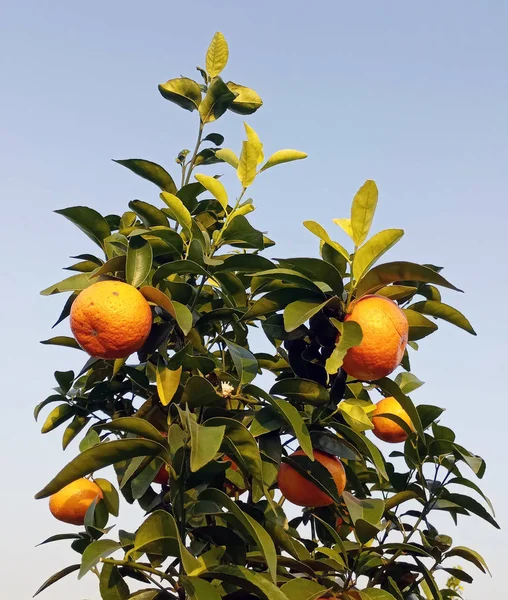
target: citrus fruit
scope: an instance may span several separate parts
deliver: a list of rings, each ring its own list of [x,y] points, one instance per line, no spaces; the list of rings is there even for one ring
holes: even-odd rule
[[[158,484],[163,485],[168,485],[169,481],[169,473],[167,469],[166,464],[163,464],[160,468],[152,482]]]
[[[86,512],[96,498],[103,499],[103,494],[99,486],[89,479],[81,478],[69,484],[50,497],[49,506],[51,514],[57,519],[66,523],[77,525],[83,525]]]
[[[299,506],[310,507],[320,507],[329,505],[334,502],[332,498],[303,476],[287,463],[282,463],[278,475],[278,484],[281,492],[287,500]],[[314,458],[328,470],[336,485],[338,494],[342,494],[346,484],[346,477],[343,465],[337,458],[317,450],[313,451]],[[299,450],[290,455],[290,458],[297,456],[305,456],[304,450]]]
[[[374,427],[373,431],[374,435],[383,441],[390,443],[396,443],[405,441],[408,436],[405,430],[399,424],[388,418],[375,416],[381,414],[392,414],[399,417],[411,427],[412,423],[408,414],[394,397],[387,397],[378,402],[375,409],[372,413],[372,420]]]
[[[141,348],[150,333],[152,318],[150,306],[144,297],[136,288],[120,281],[107,280],[95,283],[81,292],[77,297],[72,305],[70,313],[70,321],[71,329],[79,345],[91,356],[108,359],[124,358]]]
[[[343,362],[343,367],[346,373],[356,379],[363,381],[372,381],[386,376],[396,369],[402,360],[408,339],[408,322],[404,313],[395,302],[382,296],[368,295],[353,303],[351,311],[347,314],[344,320],[357,322],[361,327],[363,334],[362,342],[357,346],[350,348],[347,352]]]

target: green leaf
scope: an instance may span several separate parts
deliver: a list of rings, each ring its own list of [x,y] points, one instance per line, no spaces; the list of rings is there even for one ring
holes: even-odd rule
[[[118,549],[121,549],[121,544],[113,540],[101,539],[91,543],[85,550],[82,556],[81,567],[77,578],[80,579],[88,572],[99,563],[100,559],[108,556]]]
[[[81,453],[96,445],[101,443],[100,437],[95,429],[90,428],[85,436],[82,440],[79,445],[79,449]]]
[[[221,32],[216,32],[208,48],[206,55],[206,70],[210,78],[213,78],[220,74],[227,64],[229,56],[229,52],[228,45],[224,36]]]
[[[264,171],[276,165],[307,158],[308,155],[305,153],[300,151],[289,149],[283,149],[285,150],[280,150],[272,154],[260,170],[260,172]]]
[[[367,180],[364,184],[358,191],[355,196],[351,208],[351,226],[353,234],[353,240],[356,246],[361,246],[368,236],[378,201],[378,190],[375,182],[371,180]]]
[[[175,370],[168,369],[162,360],[158,361],[156,371],[156,379],[157,391],[160,401],[163,406],[169,405],[177,390],[180,382],[182,371],[182,366]]]
[[[223,231],[222,242],[225,243],[242,248],[252,248],[261,249],[268,247],[266,239],[261,232],[252,227],[252,226],[244,216],[238,214],[230,223],[224,232]]]
[[[94,281],[90,279],[90,273],[78,273],[80,274],[73,275],[59,282],[48,287],[40,292],[40,295],[46,296],[69,291],[80,291],[91,285]]]
[[[474,335],[477,335],[470,323],[465,316],[456,309],[450,306],[440,302],[429,300],[415,303],[409,306],[408,309],[427,315],[442,319]]]
[[[144,226],[149,227],[158,226],[168,228],[168,217],[158,208],[146,202],[139,200],[134,200],[129,202],[129,207],[142,219]]]
[[[149,274],[152,267],[153,254],[151,245],[141,237],[134,237],[129,240],[129,244],[127,252],[126,265],[126,282],[135,287],[139,287],[145,281]]]
[[[398,285],[390,285],[380,289],[376,291],[376,294],[389,298],[393,300],[405,299],[412,296],[417,292],[417,288],[412,286]]]
[[[462,546],[458,546],[453,548],[447,552],[445,558],[456,556],[468,561],[475,565],[479,569],[483,572],[491,575],[490,571],[488,568],[487,564],[481,555],[475,551],[469,548]]]
[[[286,378],[275,383],[270,390],[270,395],[275,395],[284,396],[293,401],[307,404],[318,405],[326,404],[330,400],[328,390],[323,386],[313,381],[299,378]]]
[[[307,300],[298,300],[291,303],[284,309],[284,327],[287,332],[292,332],[305,323],[314,315],[324,308],[329,302],[329,300],[322,302],[317,302],[306,299]]]
[[[231,149],[225,148],[216,151],[216,156],[231,166],[235,169],[237,169],[239,165],[239,160],[235,153]]]
[[[59,405],[53,409],[46,419],[41,429],[41,433],[47,433],[53,430],[63,423],[68,420],[75,415],[75,410],[73,406],[66,403]]]
[[[194,473],[210,462],[215,457],[222,443],[226,429],[225,426],[209,427],[201,425],[189,417],[188,420],[188,426],[190,430],[191,438],[190,469]]]
[[[196,174],[195,179],[205,187],[219,202],[224,209],[226,209],[228,205],[228,196],[225,188],[223,184],[217,179],[213,177],[206,175],[200,174]]]
[[[53,394],[38,404],[34,409],[34,417],[35,421],[37,421],[40,413],[43,408],[51,403],[58,402],[62,402],[66,400],[65,396],[58,394]]]
[[[247,349],[225,338],[222,339],[226,344],[236,369],[239,381],[243,385],[250,383],[256,376],[259,366],[256,357]]]
[[[57,492],[68,484],[76,480],[100,469],[128,459],[140,456],[160,456],[164,454],[165,448],[151,440],[133,439],[123,439],[116,441],[101,443],[86,450],[76,457],[69,463],[40,491],[36,494],[35,498],[39,499],[47,497]]]
[[[158,86],[159,91],[164,98],[191,112],[198,108],[201,102],[201,89],[198,83],[191,79],[183,77],[169,80],[165,83]]]
[[[221,600],[221,596],[217,588],[210,583],[198,577],[180,576],[179,581],[185,590],[188,600]]]
[[[192,228],[192,218],[189,211],[177,196],[168,192],[163,192],[159,195],[171,210],[174,215],[176,220],[189,235]]]
[[[362,342],[363,334],[360,325],[354,321],[341,322],[336,319],[332,318],[331,321],[340,332],[340,337],[331,355],[326,361],[325,367],[328,374],[336,374],[342,365],[345,356],[347,352],[351,347],[357,346]]]
[[[71,540],[82,539],[82,536],[79,534],[74,534],[70,533],[68,534],[57,534],[52,536],[48,538],[42,542],[36,545],[36,547],[49,543],[56,541],[67,540]]]
[[[386,377],[376,381],[375,385],[379,387],[389,395],[394,397],[409,416],[416,431],[421,438],[425,440],[425,436],[421,420],[419,414],[410,398],[404,393],[402,391],[397,383]]]
[[[342,296],[343,290],[343,281],[340,273],[335,266],[328,262],[317,258],[292,258],[288,259],[276,259],[281,267],[296,270],[302,273],[315,282],[322,282],[328,285],[338,296]]]
[[[230,583],[256,595],[256,597],[266,600],[289,600],[287,596],[273,583],[259,574],[251,570],[241,566],[233,565],[222,565],[209,570],[200,576]]]
[[[310,302],[317,300],[317,305],[322,298],[321,294],[304,289],[292,288],[287,289],[282,289],[269,292],[252,304],[247,312],[243,315],[242,320],[247,321],[256,317],[276,312],[285,307],[293,301],[306,299]]]
[[[400,240],[404,234],[404,231],[400,229],[387,229],[376,234],[362,246],[358,250],[355,254],[353,264],[353,276],[355,280],[359,280],[362,276],[377,260]]]
[[[448,485],[456,484],[457,485],[461,485],[472,489],[478,493],[487,503],[490,509],[495,517],[494,507],[489,499],[477,485],[469,480],[462,477],[455,477],[448,481]]]
[[[71,442],[84,428],[90,420],[90,418],[82,415],[76,415],[70,424],[66,428],[63,435],[62,442],[62,448],[64,451]]]
[[[497,529],[501,529],[495,520],[481,504],[469,496],[455,493],[446,494],[445,499],[458,505],[485,520],[495,527]]]
[[[441,593],[437,584],[432,574],[422,562],[418,558],[414,557],[412,558],[418,566],[424,578],[424,581],[427,585],[431,594],[431,598],[434,600],[443,600]]]
[[[114,516],[118,516],[119,512],[119,497],[118,493],[116,489],[108,480],[101,478],[95,478],[94,481],[103,493],[103,500],[109,513]]]
[[[283,584],[281,590],[287,597],[288,599],[295,600],[314,600],[322,596],[328,591],[326,588],[314,581],[303,578],[295,578]]]
[[[278,280],[286,281],[297,284],[301,287],[308,289],[322,296],[323,294],[318,286],[310,279],[301,273],[300,273],[291,269],[276,268],[278,269],[270,269],[256,273],[252,276],[259,279]]]
[[[430,283],[458,291],[462,291],[450,283],[437,272],[428,267],[410,262],[400,261],[396,262],[384,263],[375,267],[362,277],[356,289],[356,298],[369,293],[373,293],[377,290],[391,283],[398,281],[418,281],[426,283]]]
[[[313,460],[312,444],[308,429],[302,417],[296,408],[287,402],[273,397],[257,386],[251,385],[244,387],[243,392],[265,400],[271,404],[272,406],[291,428],[296,437],[302,449],[311,460]]]
[[[161,166],[151,161],[140,159],[127,159],[125,160],[112,160],[115,162],[127,168],[139,176],[155,184],[162,190],[173,194],[177,194],[177,189],[173,179],[169,173]]]
[[[216,146],[219,146],[223,144],[224,140],[224,136],[220,134],[216,133],[211,133],[204,137],[202,141],[204,142],[209,141]]]
[[[59,385],[60,389],[63,394],[67,393],[71,387],[75,376],[73,370],[69,371],[55,371],[54,375]]]
[[[303,225],[326,244],[331,247],[335,250],[347,261],[351,260],[349,254],[339,243],[332,241],[325,229],[315,221],[309,221],[304,221]]]
[[[64,216],[73,223],[101,248],[104,249],[104,239],[111,235],[110,227],[102,215],[93,209],[85,206],[76,206],[54,211],[57,213]]]
[[[237,169],[237,175],[243,187],[246,188],[250,186],[254,182],[257,172],[258,158],[259,154],[258,150],[254,144],[248,140],[242,143],[242,151],[240,155],[239,162]]]
[[[343,492],[343,497],[352,520],[354,524],[358,519],[362,519],[373,525],[377,525],[380,521],[384,513],[385,505],[383,500],[374,498],[360,499],[355,497],[347,491]]]
[[[394,596],[388,592],[384,590],[372,588],[371,589],[367,589],[360,591],[361,600],[396,600]]]
[[[170,300],[163,292],[151,286],[144,286],[139,290],[147,300],[163,308],[176,320],[184,335],[188,334],[192,327],[192,315],[189,309],[184,305],[178,302]],[[174,261],[177,262],[188,262],[186,261]],[[160,269],[156,272],[158,273]]]
[[[100,574],[99,589],[102,600],[128,600],[130,592],[128,586],[122,577],[117,567],[111,564],[104,564]]]
[[[218,490],[209,488],[201,493],[199,497],[199,501],[208,501],[213,502],[223,507],[230,513],[234,515],[244,532],[253,540],[257,547],[264,557],[273,581],[276,582],[277,557],[275,547],[273,542],[269,535],[261,525],[252,517],[240,509],[237,504],[224,493]],[[276,600],[277,596],[272,596],[269,600]],[[287,600],[284,596],[283,600]],[[251,572],[245,569],[246,572]]]
[[[377,471],[381,479],[388,481],[389,479],[386,469],[385,462],[382,454],[379,450],[376,445],[371,442],[364,434],[357,433],[350,428],[340,423],[332,422],[331,425],[339,432],[352,442],[357,448],[361,449],[366,456],[369,456]]]
[[[224,113],[232,104],[235,98],[235,94],[230,91],[230,90],[220,77],[217,76],[212,79],[204,98],[199,106],[199,111],[201,116],[201,120],[203,124],[209,123],[214,121],[221,117]]]
[[[153,285],[157,285],[162,280],[173,274],[190,274],[203,275],[212,279],[212,275],[202,267],[193,261],[187,260],[177,260],[165,264],[158,268],[152,279]]]
[[[125,271],[126,255],[122,254],[113,257],[108,260],[102,265],[95,270],[90,276],[90,278],[95,278],[100,275],[114,273],[118,271]],[[93,283],[93,281],[90,282]]]
[[[67,567],[56,573],[47,579],[39,588],[35,593],[34,597],[55,583],[69,574],[79,570],[80,566],[79,564],[75,564]]]
[[[115,418],[108,422],[94,426],[94,429],[99,431],[105,429],[114,432],[118,432],[129,433],[155,442],[164,446],[165,446],[167,442],[165,438],[155,426],[142,418],[136,416],[132,417],[123,417]]]
[[[187,403],[192,409],[197,407],[206,406],[215,406],[224,402],[223,398],[217,394],[214,387],[208,380],[201,376],[193,376],[187,380],[180,402],[183,404]]]
[[[261,97],[251,88],[229,81],[226,85],[236,96],[234,102],[229,106],[229,110],[238,114],[245,115],[250,115],[257,111],[263,104]]]
[[[404,394],[408,394],[422,386],[424,382],[418,379],[414,374],[406,372],[401,372],[396,376],[395,381],[401,390]]]
[[[362,432],[368,430],[373,429],[373,425],[369,417],[366,412],[355,398],[350,400],[344,400],[339,404],[338,408],[345,420],[352,429],[357,432]]]
[[[431,334],[438,329],[438,326],[432,321],[423,316],[421,313],[408,309],[403,309],[409,324],[408,339],[409,341],[413,341],[421,339]]]

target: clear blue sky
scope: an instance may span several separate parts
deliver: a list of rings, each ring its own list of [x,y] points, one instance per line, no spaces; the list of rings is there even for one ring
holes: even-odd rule
[[[214,31],[221,30],[229,40],[231,56],[227,77],[258,90],[266,105],[250,120],[269,152],[289,146],[309,152],[308,160],[269,171],[251,190],[257,207],[252,220],[279,243],[270,256],[316,255],[316,242],[300,223],[308,218],[318,220],[342,238],[330,219],[347,215],[351,197],[366,178],[377,180],[381,201],[373,228],[403,227],[407,237],[389,256],[445,265],[445,275],[467,294],[446,293],[445,299],[467,313],[479,334],[477,338],[443,324],[439,335],[424,341],[413,363],[416,374],[427,382],[413,400],[447,407],[443,423],[453,426],[462,444],[485,457],[489,465],[483,484],[498,509],[500,524],[508,525],[505,497],[507,493],[505,391],[507,321],[506,317],[507,203],[507,4],[504,0],[479,2],[327,1],[308,3],[280,0],[269,2],[136,2],[126,0],[75,2],[28,0],[4,5],[0,21],[2,73],[0,80],[0,187],[3,207],[2,254],[4,292],[0,297],[3,336],[2,481],[0,492],[3,521],[2,596],[28,599],[45,577],[76,560],[63,542],[35,549],[34,545],[54,532],[66,530],[49,516],[46,501],[33,501],[33,494],[78,450],[74,444],[63,454],[60,449],[61,432],[42,436],[32,418],[33,406],[49,394],[54,370],[79,369],[82,359],[77,352],[39,346],[37,341],[49,337],[64,297],[41,298],[38,290],[64,277],[69,255],[90,251],[91,243],[53,210],[83,203],[105,213],[122,211],[131,198],[157,202],[157,189],[111,162],[111,158],[141,157],[161,162],[176,173],[173,156],[195,138],[196,118],[161,99],[156,84],[181,74],[194,76]],[[466,595],[471,600],[494,597],[503,584],[508,558],[506,536],[474,518],[461,520],[457,529],[449,528],[456,542],[482,551],[494,572],[493,580],[479,573]],[[99,599],[92,576],[79,584],[69,577],[40,597]],[[230,146],[237,149],[243,134],[241,119],[231,114],[220,124]]]

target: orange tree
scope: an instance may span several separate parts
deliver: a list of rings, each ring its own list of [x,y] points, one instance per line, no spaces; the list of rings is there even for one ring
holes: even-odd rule
[[[280,600],[329,598],[387,600],[454,597],[454,590],[440,588],[434,576],[439,569],[466,582],[472,577],[453,566],[458,556],[485,572],[488,566],[475,550],[454,546],[452,538],[440,530],[433,516],[447,514],[454,521],[473,514],[496,526],[488,499],[467,472],[482,478],[486,463],[455,440],[455,433],[440,421],[443,409],[429,404],[415,405],[409,396],[423,384],[410,370],[410,352],[418,351],[419,341],[437,330],[436,320],[443,319],[474,335],[470,322],[457,310],[441,301],[441,288],[458,291],[434,265],[400,261],[375,264],[404,234],[392,228],[368,237],[379,195],[374,181],[367,181],[354,197],[349,218],[335,219],[353,252],[348,251],[314,220],[303,224],[317,238],[319,257],[269,258],[274,242],[248,222],[255,205],[247,192],[258,177],[279,164],[306,158],[304,152],[280,149],[266,158],[259,136],[248,124],[240,153],[223,147],[224,137],[213,129],[226,110],[249,116],[263,104],[255,90],[219,77],[229,59],[226,39],[217,32],[208,50],[201,83],[182,76],[158,86],[162,97],[192,114],[199,127],[194,151],[182,150],[175,159],[181,171],[179,185],[164,167],[141,158],[115,161],[162,189],[156,204],[134,199],[123,214],[102,216],[95,209],[79,206],[57,210],[96,243],[101,255],[80,254],[71,269],[77,273],[43,291],[42,295],[70,292],[57,324],[69,318],[74,337],[58,336],[42,342],[86,351],[90,355],[78,372],[56,371],[57,390],[36,407],[35,416],[49,406],[42,433],[63,428],[63,449],[80,435],[79,452],[35,497],[49,498],[54,517],[82,528],[50,537],[45,542],[68,540],[78,560],[43,583],[40,592],[71,572],[96,574],[102,599]],[[107,520],[119,514],[119,491],[127,503],[139,505],[144,514],[136,531],[112,530]],[[254,327],[263,333],[272,352],[256,352],[249,341]],[[226,189],[217,173],[232,168],[239,179],[238,191]],[[268,392],[253,381],[266,370],[275,380]],[[371,433],[398,448],[384,457]],[[102,468],[114,466],[116,482],[96,476]]]

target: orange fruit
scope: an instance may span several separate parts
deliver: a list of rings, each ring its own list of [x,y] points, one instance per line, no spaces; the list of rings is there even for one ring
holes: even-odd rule
[[[245,489],[240,489],[230,483],[226,482],[224,486],[226,492],[229,496],[233,496],[237,493],[240,495],[246,491]],[[229,456],[225,455],[223,456],[223,460],[231,462],[230,468],[234,471],[238,471],[239,468],[236,462],[232,460]]]
[[[343,321],[355,321],[362,327],[363,337],[360,345],[350,348],[347,352],[343,362],[343,367],[347,374],[356,379],[363,381],[372,381],[386,376],[396,369],[402,360],[407,343],[409,325],[404,313],[395,302],[382,296],[370,295],[361,298],[352,304],[352,308]]]
[[[152,321],[151,309],[147,301],[137,289],[121,281],[108,280],[95,283],[81,292],[74,301],[70,313],[70,323],[71,329],[77,341],[84,350],[92,356],[107,359],[125,358],[142,347],[150,332]]]
[[[278,475],[278,484],[281,492],[287,500],[299,506],[310,507],[318,507],[327,506],[334,503],[332,498],[303,476],[287,463],[282,463]],[[314,449],[313,453],[314,458],[326,468],[330,473],[336,485],[338,494],[342,494],[346,484],[346,477],[343,465],[340,460],[335,457]],[[290,455],[290,458],[296,456],[305,456],[304,450],[299,450]]]
[[[394,397],[387,397],[378,402],[375,409],[372,413],[372,420],[374,427],[373,431],[374,435],[383,441],[390,443],[396,443],[405,441],[408,436],[406,432],[400,425],[388,418],[375,416],[381,414],[392,414],[399,417],[412,428],[412,423],[408,414]]]
[[[85,478],[81,478],[69,484],[50,497],[49,506],[51,514],[57,519],[66,523],[77,525],[83,525],[87,510],[97,497],[102,499],[103,495],[102,491],[97,484],[90,480]]]

